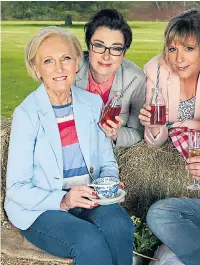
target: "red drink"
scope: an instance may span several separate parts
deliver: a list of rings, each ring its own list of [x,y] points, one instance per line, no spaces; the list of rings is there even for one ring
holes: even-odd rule
[[[151,111],[150,111],[151,113],[150,124],[154,125],[155,124],[162,125],[166,124],[166,106],[164,105],[151,105]]]
[[[115,116],[119,116],[121,110],[121,106],[112,107],[108,106],[107,107],[106,106],[101,120],[101,124],[107,123],[106,122],[107,120],[111,120],[116,123],[117,122],[115,118]]]

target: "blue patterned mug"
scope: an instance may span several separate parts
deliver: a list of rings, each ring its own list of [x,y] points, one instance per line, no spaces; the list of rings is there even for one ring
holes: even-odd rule
[[[101,198],[112,198],[116,196],[118,191],[120,182],[119,178],[110,176],[108,176],[106,177],[98,178],[95,180],[90,184],[88,185],[93,187],[95,187],[94,188],[96,192],[98,197]]]

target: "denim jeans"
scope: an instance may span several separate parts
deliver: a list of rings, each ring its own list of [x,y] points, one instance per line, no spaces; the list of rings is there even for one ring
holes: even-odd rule
[[[40,215],[34,223],[27,230],[21,231],[28,241],[45,251],[56,256],[72,258],[74,263],[78,265],[132,265],[134,234],[134,227],[131,219],[125,210],[119,204],[112,204],[114,205],[101,206],[91,209],[76,208],[72,209],[67,212],[63,211],[47,211]]]
[[[153,204],[149,210],[147,216],[147,222],[150,228],[157,237],[176,254],[179,259],[186,265],[196,265],[200,264],[200,199],[194,198],[170,198],[163,200],[159,201]]]

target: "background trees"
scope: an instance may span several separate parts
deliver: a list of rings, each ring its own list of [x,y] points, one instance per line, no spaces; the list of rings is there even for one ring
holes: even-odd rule
[[[194,7],[200,7],[200,1],[149,1],[145,2],[135,1],[4,1],[1,2],[2,20],[62,20],[68,26],[72,25],[72,21],[85,21],[94,13],[104,8],[108,8],[110,7],[115,8],[121,12],[127,20],[167,20],[174,15],[182,10],[188,9]]]

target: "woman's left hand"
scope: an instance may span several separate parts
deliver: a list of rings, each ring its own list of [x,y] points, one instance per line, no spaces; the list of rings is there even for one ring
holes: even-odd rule
[[[100,122],[99,124],[100,128],[105,132],[106,136],[111,138],[112,140],[116,140],[118,136],[119,129],[121,128],[123,124],[123,120],[118,116],[115,117],[115,118],[117,121],[117,123],[114,122],[110,120],[107,120],[102,126]],[[108,124],[110,125],[107,125]]]

